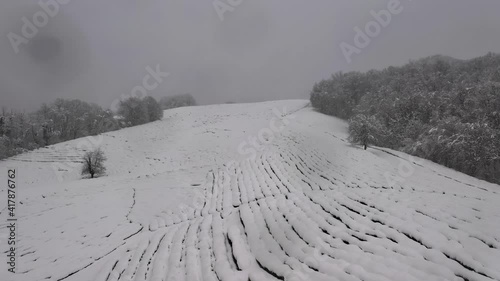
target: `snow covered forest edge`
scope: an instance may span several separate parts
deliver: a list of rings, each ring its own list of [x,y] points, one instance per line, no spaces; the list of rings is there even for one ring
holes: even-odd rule
[[[381,70],[373,70],[363,73],[358,72],[338,73],[314,85],[310,98],[313,106],[320,112],[349,120],[352,124],[362,120],[373,123],[368,126],[372,131],[371,144],[398,150],[427,159],[484,180],[500,184],[500,55],[490,53],[484,56],[468,60],[460,60],[439,55],[410,62],[402,67],[391,67]]]

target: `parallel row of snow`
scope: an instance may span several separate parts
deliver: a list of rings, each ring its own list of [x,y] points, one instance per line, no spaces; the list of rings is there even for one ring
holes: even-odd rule
[[[486,201],[478,204],[484,209],[495,206],[486,204],[490,195],[498,198],[496,193],[470,188],[477,197],[464,194],[453,196],[453,204],[461,209],[446,208],[446,194],[410,187],[383,188],[384,179],[355,177],[349,182],[341,182],[346,178],[341,169],[335,169],[334,164],[318,151],[301,145],[307,138],[297,136],[289,139],[283,149],[271,149],[254,160],[243,161],[232,170],[211,171],[204,187],[206,195],[203,204],[170,215],[157,217],[150,225],[151,235],[123,248],[120,257],[103,268],[97,280],[299,280],[500,280],[500,272],[496,266],[500,258],[500,233],[485,233],[475,227],[484,218],[481,211],[466,210],[477,201]],[[419,202],[419,208],[410,207],[409,202]],[[444,207],[438,212],[433,211],[429,206]]]
[[[500,280],[500,186],[486,183],[421,159],[413,159],[402,153],[375,148],[365,151],[346,143],[345,123],[306,108],[296,112],[293,120],[252,158],[235,153],[242,142],[269,125],[273,108],[301,109],[307,102],[283,101],[263,104],[183,109],[174,111],[162,122],[125,131],[111,134],[105,139],[104,148],[111,159],[111,176],[93,181],[72,181],[39,191],[33,190],[24,200],[22,221],[31,232],[23,234],[20,280],[116,281],[279,280],[307,281],[312,280]],[[131,151],[114,150],[118,144],[129,147]],[[160,128],[169,132],[155,132]],[[185,138],[177,140],[182,132]]]

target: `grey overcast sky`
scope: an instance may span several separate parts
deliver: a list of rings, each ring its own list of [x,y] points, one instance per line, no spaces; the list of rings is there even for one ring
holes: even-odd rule
[[[19,53],[15,53],[8,36],[10,31],[22,37],[23,16],[33,23],[33,15],[43,9],[33,0],[2,0],[0,7],[0,106],[31,111],[44,102],[50,102],[57,98],[77,98],[109,107],[122,94],[130,94],[133,88],[140,85],[147,72],[146,66],[163,70],[171,75],[149,94],[157,97],[190,92],[200,104],[260,101],[282,99],[307,98],[313,83],[338,71],[363,70],[403,64],[409,60],[437,54],[442,54],[464,59],[500,51],[500,0],[400,0],[403,11],[392,17],[390,24],[381,31],[360,54],[353,55],[351,64],[347,63],[339,45],[343,42],[354,45],[355,27],[364,28],[373,18],[369,11],[387,9],[388,0],[245,0],[231,12],[225,12],[221,21],[211,0],[74,0],[59,7],[59,11],[25,44],[19,45]],[[231,0],[217,0],[225,4]]]

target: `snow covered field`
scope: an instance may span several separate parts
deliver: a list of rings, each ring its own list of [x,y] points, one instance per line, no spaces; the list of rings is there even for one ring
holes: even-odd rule
[[[162,121],[106,134],[97,141],[107,156],[108,176],[82,181],[76,164],[86,148],[79,139],[28,153],[0,162],[1,179],[0,196],[2,252],[6,251],[5,173],[8,166],[18,170],[18,209],[19,223],[18,273],[14,278],[1,267],[0,280],[64,280],[68,281],[165,280],[253,280],[347,280],[500,280],[500,186],[484,182],[424,160],[386,149],[372,148],[366,151],[347,143],[346,125],[343,121],[314,112],[308,105],[308,101],[296,100],[248,104],[219,105],[182,108],[166,111]]]

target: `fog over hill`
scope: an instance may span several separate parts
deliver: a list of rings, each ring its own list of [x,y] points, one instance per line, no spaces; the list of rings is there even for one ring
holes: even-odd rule
[[[3,39],[0,43],[0,105],[10,108],[32,110],[57,98],[77,98],[96,103],[106,108],[122,94],[129,94],[141,81],[146,74],[146,67],[160,65],[162,70],[172,75],[148,94],[158,98],[167,95],[191,93],[201,105],[228,102],[248,102],[307,97],[314,82],[338,71],[379,69],[394,65],[402,65],[410,60],[440,54],[467,60],[490,52],[500,52],[500,20],[497,14],[500,3],[494,0],[484,0],[479,4],[470,0],[422,1],[399,0],[401,12],[393,15],[387,27],[383,27],[377,36],[348,63],[341,49],[341,43],[355,45],[356,26],[363,30],[374,18],[371,12],[386,11],[389,1],[316,1],[312,3],[299,0],[275,1],[255,0],[233,2],[241,4],[231,8],[220,17],[214,5],[229,2],[225,0],[207,1],[164,1],[160,0],[146,1],[67,1],[38,33],[35,39],[19,46],[20,52],[16,54],[7,36],[11,32],[22,36],[23,16],[33,24],[33,16],[42,9],[35,0],[2,1],[0,12],[0,33]]]

